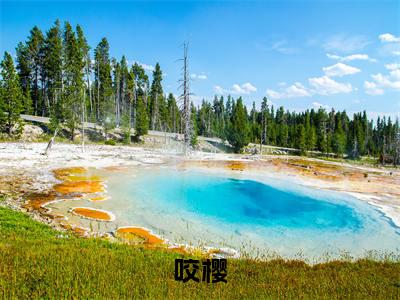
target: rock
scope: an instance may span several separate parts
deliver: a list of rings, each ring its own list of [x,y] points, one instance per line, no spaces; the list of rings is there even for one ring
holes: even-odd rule
[[[43,129],[38,126],[30,124],[24,124],[22,130],[20,137],[21,140],[29,142],[38,140],[43,134],[44,133]],[[18,128],[16,125],[13,129],[13,132],[18,132]]]
[[[121,134],[114,132],[109,132],[108,135],[108,139],[111,139],[117,141],[121,141],[123,140],[123,136]]]
[[[80,140],[82,135],[81,136],[81,131],[76,129],[74,131],[74,140]],[[86,138],[85,139],[86,141]]]

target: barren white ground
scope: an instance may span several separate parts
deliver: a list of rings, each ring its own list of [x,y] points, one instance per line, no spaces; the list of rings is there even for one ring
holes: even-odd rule
[[[50,170],[58,168],[77,166],[87,167],[128,166],[152,164],[160,164],[174,160],[182,161],[183,159],[194,160],[248,160],[261,159],[256,156],[252,156],[218,153],[192,152],[186,157],[181,153],[172,149],[153,149],[138,147],[97,145],[93,144],[85,145],[84,150],[81,145],[56,143],[48,155],[43,154],[47,144],[43,143],[0,143],[0,175],[14,174],[27,175],[31,176],[37,180],[37,190],[51,187],[56,181]],[[400,227],[400,200],[384,193],[380,195],[364,193],[355,193],[349,190],[347,192],[361,200],[366,201],[380,209],[385,215],[391,219],[396,226]],[[259,175],[277,178],[288,179],[307,186],[325,189],[336,189],[340,187],[341,191],[346,191],[346,187],[341,182],[325,182],[276,171],[272,169],[264,170]],[[382,171],[378,172],[392,172],[393,176],[400,178],[400,172],[395,170]],[[378,171],[374,168],[358,166],[356,167],[371,172]],[[243,172],[252,178],[251,170]],[[267,156],[271,158],[276,156]]]

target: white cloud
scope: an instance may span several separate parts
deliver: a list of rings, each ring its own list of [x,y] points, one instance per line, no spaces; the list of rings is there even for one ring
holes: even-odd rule
[[[400,69],[397,69],[390,72],[391,77],[395,80],[399,80],[400,82]]]
[[[390,63],[392,64],[387,64],[386,63],[385,68],[389,70],[393,70],[400,69],[400,63]]]
[[[246,94],[246,92],[240,85],[236,84],[235,83],[232,87],[232,93],[235,94]]]
[[[149,65],[142,63],[138,62],[139,65],[142,66],[143,69],[149,71],[154,71],[155,69],[155,67],[151,65]]]
[[[294,96],[300,97],[309,96],[311,95],[309,92],[301,83],[297,82],[293,85],[292,85],[286,89],[287,93],[290,97],[296,97]]]
[[[360,35],[354,36],[350,36],[342,34],[338,34],[333,36],[332,36],[326,40],[323,44],[323,48],[329,51],[352,52],[359,50],[361,50],[366,47],[365,46],[369,44],[369,42],[366,37]]]
[[[242,86],[242,87],[245,91],[249,93],[252,92],[256,92],[257,90],[257,88],[253,85],[251,83],[247,82],[248,83],[244,83]]]
[[[267,89],[266,91],[266,95],[270,98],[275,99],[279,99],[284,98],[283,94],[278,92],[271,89]]]
[[[390,64],[386,64],[385,67],[390,71],[389,73],[391,78],[396,81],[400,81],[400,63],[392,63]]]
[[[212,101],[209,97],[197,95],[190,95],[190,101],[194,103],[195,106],[201,105],[202,101],[204,100],[208,101]]]
[[[400,89],[400,81],[393,81],[392,79],[396,80],[394,79],[392,75],[387,76],[383,75],[380,73],[376,74],[371,76],[375,81],[377,84],[383,87],[387,88]]]
[[[344,57],[337,55],[327,53],[326,56],[331,59],[339,60],[343,60]]]
[[[203,74],[196,74],[194,73],[189,76],[193,79],[205,80],[207,79],[207,75]]]
[[[366,81],[364,83],[365,93],[371,95],[380,95],[384,94],[384,90],[380,88],[378,88],[376,84],[374,82]]]
[[[379,35],[379,39],[383,42],[393,43],[394,42],[400,42],[400,37],[397,37],[392,34],[388,33],[383,34]]]
[[[297,50],[296,48],[287,46],[288,43],[287,40],[281,40],[276,42],[271,46],[271,50],[275,50],[283,54],[291,54],[296,52]]]
[[[341,77],[341,76],[354,74],[360,72],[361,70],[357,68],[341,63],[337,63],[337,64],[327,67],[323,67],[323,70],[326,75],[332,77],[337,76]]]
[[[279,91],[280,92],[269,89],[266,92],[267,96],[273,99],[294,98],[304,97],[311,96],[311,94],[301,83],[297,82],[292,85]]]
[[[365,93],[372,95],[380,95],[384,94],[385,89],[389,89],[400,90],[400,64],[396,63],[392,63],[384,65],[390,72],[386,76],[380,73],[371,75],[373,82],[367,81],[364,82]]]
[[[327,105],[322,104],[318,102],[313,102],[312,105],[314,107],[320,109],[318,108],[323,108],[329,110],[331,107]]]
[[[256,42],[255,45],[256,48],[263,51],[276,51],[283,54],[292,54],[297,52],[299,48],[289,46],[289,42],[285,39],[281,39],[276,41],[271,44],[267,45],[262,43]]]
[[[400,118],[400,111],[388,112],[379,112],[369,111],[367,112],[368,118],[370,118],[375,120],[379,117],[381,118],[385,116],[386,118],[390,117],[392,120],[396,120],[396,118]]]
[[[225,94],[226,92],[227,91],[220,86],[216,85],[215,87],[214,85],[214,92],[217,94]]]
[[[341,83],[336,81],[332,79],[327,76],[321,76],[323,77],[319,77],[309,78],[309,80],[308,80],[310,84],[313,88],[313,92],[317,94],[324,95],[328,95],[340,93],[348,93],[352,91],[353,89],[351,84],[347,83]]]
[[[371,58],[366,54],[354,54],[346,56],[342,56],[331,54],[327,53],[329,54],[326,54],[328,58],[338,60],[343,62],[347,62],[355,60],[364,60],[372,62],[376,62],[377,60],[373,58]]]
[[[127,60],[128,67],[130,64],[131,66],[135,64],[135,63],[142,67],[144,70],[149,71],[154,71],[155,69],[156,68],[152,65],[149,65],[144,63],[138,62],[140,61],[131,60]],[[166,75],[164,72],[163,76],[165,77]]]
[[[221,86],[214,86],[214,92],[218,94],[238,94],[236,95],[244,94],[248,95],[249,94],[257,91],[257,88],[249,82],[248,82],[241,85],[237,84],[233,84],[231,89],[230,90],[222,88]]]
[[[289,87],[283,88],[278,91],[270,89],[266,91],[267,96],[273,99],[281,99],[294,98],[307,97],[315,95],[328,95],[340,93],[348,93],[354,90],[353,89],[352,85],[348,83],[341,83],[334,80],[327,76],[323,76],[321,77],[309,78],[309,83],[312,88],[308,88],[298,82],[295,83]]]
[[[392,34],[388,33],[384,33],[384,34],[379,35],[379,39],[380,39],[383,45],[382,45],[380,50],[381,54],[386,56],[389,55],[400,56],[400,36],[395,36]]]
[[[156,68],[152,65],[150,65],[143,63],[142,63],[138,61],[133,61],[127,60],[127,64],[130,65],[134,65],[135,63],[141,66],[144,70],[149,71],[154,71],[155,69]],[[166,74],[163,74],[163,76],[166,76]]]

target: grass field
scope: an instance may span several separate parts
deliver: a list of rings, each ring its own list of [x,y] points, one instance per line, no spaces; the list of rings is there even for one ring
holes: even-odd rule
[[[259,262],[248,260],[228,260],[228,283],[211,284],[191,282],[183,283],[174,280],[174,258],[180,258],[179,254],[145,249],[93,239],[83,239],[55,231],[46,225],[36,222],[25,214],[0,207],[0,294],[2,298],[109,298],[147,298],[152,299],[165,298],[176,299],[193,297],[210,299],[211,298],[229,299],[244,298],[350,298],[395,299],[400,297],[400,262],[379,262],[367,260],[361,260],[355,263],[341,261],[316,265],[312,267],[298,261],[288,261],[278,260],[266,262]]]

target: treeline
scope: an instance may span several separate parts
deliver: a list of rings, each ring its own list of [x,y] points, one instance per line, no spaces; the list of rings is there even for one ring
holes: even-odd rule
[[[353,159],[363,155],[393,157],[398,159],[400,148],[400,135],[399,120],[392,121],[389,117],[378,118],[375,125],[373,120],[369,120],[365,111],[361,113],[355,113],[350,120],[346,112],[327,111],[323,108],[307,110],[303,112],[293,112],[285,111],[283,107],[276,108],[268,105],[267,97],[263,99],[260,110],[257,110],[254,101],[250,111],[243,105],[240,97],[236,102],[232,97],[228,96],[225,106],[223,97],[215,98],[213,103],[203,102],[197,112],[197,130],[200,135],[209,136],[217,136],[230,140],[234,134],[243,136],[241,148],[249,142],[300,149],[303,153],[307,151],[318,151],[324,153],[333,153],[339,156],[347,155]],[[240,117],[241,113],[246,117]]]
[[[31,31],[26,41],[19,43],[16,49],[16,65],[21,91],[21,112],[41,116],[50,117],[53,130],[63,124],[70,129],[72,140],[78,124],[83,120],[97,123],[104,127],[106,132],[116,127],[122,127],[125,131],[128,139],[132,126],[139,137],[147,132],[148,128],[157,130],[180,131],[180,126],[177,115],[179,111],[175,98],[171,95],[165,97],[162,87],[162,72],[160,66],[156,64],[150,85],[148,76],[142,66],[136,63],[129,67],[125,55],[119,60],[110,57],[108,40],[104,37],[93,50],[93,56],[82,29],[78,24],[74,30],[69,22],[65,22],[63,28],[58,20],[45,34],[36,25]]]
[[[82,29],[79,25],[74,29],[67,21],[63,26],[58,21],[44,34],[36,25],[31,31],[26,41],[19,43],[16,49],[16,68],[11,56],[6,53],[2,62],[1,81],[0,124],[3,130],[10,133],[20,113],[51,117],[52,130],[64,126],[68,127],[73,140],[75,131],[82,120],[93,122],[103,126],[107,139],[107,132],[116,127],[122,128],[127,141],[130,142],[130,133],[133,128],[137,136],[145,135],[149,129],[171,132],[182,133],[183,124],[182,111],[173,94],[165,95],[162,86],[163,75],[158,62],[152,72],[151,85],[150,79],[143,67],[137,63],[129,65],[124,55],[118,60],[110,57],[108,40],[104,37],[92,51],[89,46]],[[364,155],[371,155],[398,164],[400,152],[399,120],[392,120],[388,118],[378,118],[376,123],[368,119],[365,112],[354,114],[351,118],[344,112],[327,111],[322,108],[298,112],[285,111],[283,107],[273,108],[264,97],[259,110],[254,104],[249,111],[241,98],[235,99],[230,96],[226,98],[216,97],[212,102],[204,101],[198,106],[191,104],[191,125],[193,134],[192,143],[196,143],[196,135],[215,136],[229,141],[237,153],[251,142],[299,149],[303,153],[310,151],[316,151],[354,158]]]

